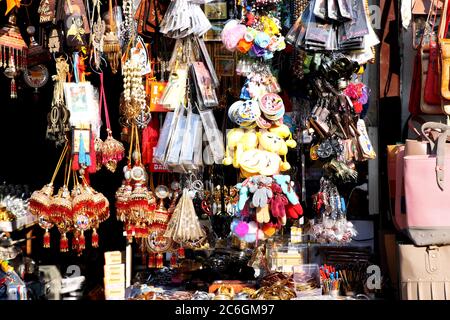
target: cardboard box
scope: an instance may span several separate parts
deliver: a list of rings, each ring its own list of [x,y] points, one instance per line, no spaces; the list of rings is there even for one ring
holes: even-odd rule
[[[122,255],[120,251],[112,251],[110,252],[105,252],[104,257],[105,255],[105,265],[109,265],[122,264]]]

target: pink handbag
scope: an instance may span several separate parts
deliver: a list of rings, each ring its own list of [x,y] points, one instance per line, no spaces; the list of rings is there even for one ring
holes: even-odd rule
[[[446,140],[450,133],[450,127],[440,123],[428,122],[422,126],[422,133],[429,141],[432,150],[436,149],[433,155],[407,155],[407,150],[400,150],[397,155],[396,168],[396,212],[395,217],[396,223],[401,229],[405,229],[413,242],[418,246],[450,244],[450,154]],[[440,131],[436,144],[425,134],[426,130]],[[401,215],[402,187],[404,181],[404,186],[406,209],[406,215]]]

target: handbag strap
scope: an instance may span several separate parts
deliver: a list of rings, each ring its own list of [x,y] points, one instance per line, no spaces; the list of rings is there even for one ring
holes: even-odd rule
[[[441,123],[431,122],[427,122],[423,124],[421,129],[422,133],[427,139],[430,143],[432,150],[436,147],[436,168],[435,166],[437,183],[440,189],[444,191],[444,174],[445,154],[447,137],[450,136],[450,126]],[[435,143],[430,136],[425,134],[427,130],[440,131],[440,133]]]
[[[435,2],[439,1],[437,0],[432,0],[432,2],[430,6],[428,14],[427,13],[427,18],[425,22],[425,27],[420,40],[418,48],[421,49],[422,49],[423,43],[425,36],[429,36],[429,34],[432,34],[428,31],[430,30],[428,27],[432,13],[434,10],[437,11],[437,3],[435,7]],[[434,28],[437,13],[435,11],[434,15],[433,22],[431,29],[432,31]],[[447,1],[448,0],[444,1],[447,2]],[[442,17],[441,20],[442,22]]]
[[[439,25],[438,34],[438,39],[443,39],[447,36],[446,35],[448,28],[449,21],[448,21],[447,17],[449,13],[448,12],[449,8],[448,3],[449,2],[448,0],[444,0],[444,5],[442,9],[441,17]]]

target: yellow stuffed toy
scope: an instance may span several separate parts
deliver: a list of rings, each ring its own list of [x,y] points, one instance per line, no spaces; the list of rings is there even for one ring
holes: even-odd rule
[[[223,161],[223,165],[229,165],[233,164],[233,167],[239,168],[239,160],[242,155],[244,151],[256,149],[258,144],[258,138],[255,130],[246,130],[239,128],[234,128],[229,131],[227,135],[227,145],[225,157]]]

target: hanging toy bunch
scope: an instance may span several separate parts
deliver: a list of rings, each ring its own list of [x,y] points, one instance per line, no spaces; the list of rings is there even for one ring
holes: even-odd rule
[[[92,229],[91,242],[92,247],[98,247],[99,239],[97,231],[100,223],[105,221],[109,216],[109,202],[103,194],[96,191],[92,188],[83,176],[81,176],[82,184],[71,167],[72,158],[69,155],[69,145],[66,143],[58,162],[50,183],[46,185],[41,189],[36,191],[31,195],[29,203],[30,212],[38,217],[39,225],[45,230],[44,239],[44,247],[49,248],[51,243],[50,234],[50,229],[56,226],[61,235],[60,242],[60,248],[61,252],[67,252],[69,249],[68,232],[73,232],[72,249],[80,253],[86,248],[85,232]],[[66,168],[64,174],[64,182],[62,186],[54,196],[54,183],[60,168],[65,159],[66,163]],[[69,183],[72,176],[74,183],[73,190],[69,192]]]
[[[234,235],[248,243],[252,243],[258,240],[264,240],[273,236],[275,232],[285,226],[288,218],[295,220],[299,219],[303,212],[299,199],[294,190],[294,185],[291,181],[290,176],[284,175],[275,175],[272,177],[257,175],[246,179],[241,183],[237,184],[236,188],[239,190],[239,199],[237,205],[237,211],[236,217],[231,225],[231,229]]]
[[[325,178],[321,178],[319,191],[314,197],[314,207],[319,219],[310,221],[310,225],[308,233],[314,240],[320,243],[334,243],[343,244],[351,242],[352,238],[356,236],[357,232],[352,223],[346,219],[346,206],[344,198],[340,196],[337,187],[330,181]]]
[[[281,34],[281,24],[278,14],[277,5],[279,1],[266,1],[253,0],[243,2],[244,12],[242,20],[229,20],[224,27],[221,36],[222,41],[227,50],[240,52],[242,54],[252,58],[262,58],[266,60],[272,59],[275,52],[284,50],[286,46],[284,38]]]
[[[272,236],[286,224],[287,218],[298,219],[303,211],[289,176],[279,174],[290,170],[291,166],[287,160],[288,150],[296,147],[296,143],[288,126],[284,124],[285,106],[283,100],[278,94],[281,90],[276,77],[272,74],[271,61],[275,52],[284,50],[286,46],[281,32],[278,1],[255,1],[243,3],[244,11],[242,21],[232,20],[226,24],[222,33],[222,42],[229,51],[239,51],[242,55],[236,68],[237,73],[247,78],[240,95],[241,100],[232,104],[228,110],[228,118],[239,127],[228,131],[226,153],[223,163],[240,170],[241,177],[247,179],[237,185],[239,196],[238,207],[232,227],[233,234],[247,242],[254,242],[258,239],[263,240]]]

